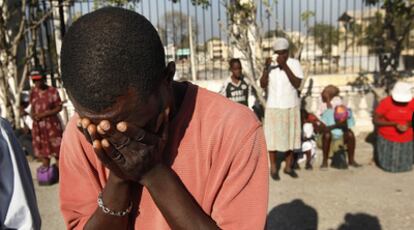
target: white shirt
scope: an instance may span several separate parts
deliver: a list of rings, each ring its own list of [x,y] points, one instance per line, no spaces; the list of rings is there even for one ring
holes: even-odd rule
[[[298,95],[297,89],[292,86],[285,71],[284,71],[279,68],[275,68],[270,71],[269,75],[268,94],[267,104],[267,108],[279,108],[284,109],[296,107],[300,104],[300,99]],[[290,58],[287,60],[287,64],[295,76],[300,79],[303,79],[303,72],[299,61],[295,59]]]

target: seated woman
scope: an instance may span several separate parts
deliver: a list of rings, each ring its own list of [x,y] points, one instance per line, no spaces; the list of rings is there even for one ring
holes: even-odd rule
[[[321,122],[322,122],[319,134],[320,134],[319,144],[321,145],[323,153],[323,158],[321,166],[322,169],[326,169],[328,166],[328,158],[332,153],[335,147],[343,143],[346,147],[348,156],[348,166],[358,167],[362,166],[355,161],[355,136],[351,128],[355,125],[355,121],[353,115],[351,111],[347,112],[346,118],[339,120],[335,118],[335,107],[342,106],[342,100],[339,96],[339,89],[335,86],[329,84],[322,92],[321,96],[324,103],[324,108],[320,111],[321,115]]]
[[[377,127],[378,133],[376,148],[376,158],[378,166],[384,170],[390,172],[403,172],[412,170],[414,146],[413,148],[413,139],[412,118],[414,110],[414,102],[411,91],[412,85],[402,82],[397,82],[394,87],[391,95],[382,100],[376,109],[374,116],[374,123]]]

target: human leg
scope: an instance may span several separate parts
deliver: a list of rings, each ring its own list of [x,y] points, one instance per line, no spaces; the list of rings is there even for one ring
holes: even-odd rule
[[[289,175],[293,178],[297,178],[298,176],[292,167],[293,159],[293,152],[294,151],[290,150],[286,152],[285,153],[285,164],[284,173]]]
[[[269,151],[270,167],[270,172],[272,179],[276,180],[280,180],[279,174],[278,171],[277,162],[276,164],[277,158],[276,156],[277,152],[275,151]]]
[[[310,170],[314,169],[313,168],[311,164],[311,160],[312,158],[311,154],[311,150],[307,150],[309,151],[305,151],[304,153],[306,157],[306,164],[305,169]]]
[[[355,167],[359,167],[362,166],[358,164],[355,160],[355,136],[352,130],[348,129],[345,133],[344,131],[344,143],[345,143],[347,147],[348,157],[348,164],[351,166]]]
[[[322,134],[322,144],[323,158],[321,168],[327,168],[328,166],[328,160],[330,148],[331,143],[332,139],[332,135],[331,135],[330,131],[327,131]]]

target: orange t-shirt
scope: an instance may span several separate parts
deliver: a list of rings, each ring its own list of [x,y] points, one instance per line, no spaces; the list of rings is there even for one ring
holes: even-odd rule
[[[170,137],[172,141],[170,146],[171,154],[175,157],[171,167],[179,177],[187,189],[206,213],[212,217],[221,229],[264,229],[268,202],[268,166],[266,146],[261,125],[254,114],[245,106],[234,103],[220,95],[198,87],[189,83],[188,89],[180,110],[175,119],[171,122]],[[108,170],[104,167],[95,154],[92,147],[76,127],[76,115],[69,123],[65,132],[61,148],[60,173],[60,198],[61,210],[68,229],[82,229],[88,220],[97,208],[97,198],[107,182]],[[170,229],[167,223],[146,189],[144,187],[139,205],[140,214],[135,221],[135,229]]]

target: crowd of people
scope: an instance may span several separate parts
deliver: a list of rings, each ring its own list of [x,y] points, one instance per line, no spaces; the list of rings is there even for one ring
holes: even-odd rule
[[[289,57],[289,41],[284,38],[278,38],[273,47],[274,55],[266,60],[265,67],[260,81],[260,85],[266,93],[267,101],[264,117],[264,129],[270,162],[270,175],[275,180],[280,180],[279,172],[280,164],[279,156],[285,159],[284,173],[294,178],[298,177],[295,169],[299,168],[298,160],[306,157],[306,164],[305,168],[309,170],[313,169],[312,162],[316,155],[316,147],[319,146],[323,151],[321,169],[328,169],[328,158],[336,159],[332,164],[339,167],[362,167],[355,161],[355,136],[351,128],[355,125],[355,119],[351,109],[346,107],[340,96],[339,88],[333,85],[326,86],[321,94],[321,109],[314,113],[308,112],[302,104],[299,91],[304,75],[299,61]],[[239,59],[233,59],[229,62],[231,75],[222,88],[222,94],[231,100],[244,105],[249,105],[247,100],[252,94],[252,88],[247,82],[241,71],[242,67]],[[339,152],[340,147],[347,152],[348,162],[344,164],[345,158],[343,154],[333,158],[335,153]]]
[[[40,186],[60,182],[60,207],[68,229],[158,229],[179,228],[192,229],[204,226],[209,229],[263,229],[266,221],[269,172],[272,179],[280,180],[281,159],[285,161],[283,173],[293,178],[298,178],[299,161],[305,161],[305,169],[312,170],[318,147],[322,150],[322,163],[320,169],[327,170],[331,158],[331,166],[341,168],[362,167],[355,159],[356,140],[352,128],[355,124],[354,112],[344,104],[338,87],[329,84],[321,93],[321,105],[319,111],[307,111],[301,102],[299,89],[305,76],[299,61],[290,57],[288,40],[278,37],[273,47],[274,55],[266,60],[260,83],[267,99],[263,115],[256,99],[257,93],[244,75],[240,59],[231,59],[229,63],[230,76],[220,92],[224,97],[187,82],[174,82],[175,63],[165,63],[164,49],[156,30],[147,19],[138,13],[118,8],[104,8],[80,17],[70,28],[63,41],[61,55],[62,81],[76,111],[63,132],[63,126],[57,114],[62,110],[62,103],[57,89],[47,85],[45,75],[40,71],[32,71],[31,78],[34,84],[24,110],[31,120],[32,151],[41,164],[36,175]],[[410,84],[398,81],[390,96],[381,101],[375,111],[373,119],[377,134],[375,161],[381,169],[391,172],[411,171],[414,161],[413,121],[414,105]],[[41,228],[33,186],[24,153],[6,121],[0,119],[1,175],[11,175],[18,169],[21,179],[12,176],[0,178],[0,188],[9,188],[18,179],[20,189],[0,190],[0,228],[20,228],[16,223],[26,223],[34,229]],[[19,209],[29,220],[12,220],[10,212],[19,205],[23,205],[27,210]],[[23,194],[26,203],[16,204],[14,193]],[[51,165],[51,158],[55,158],[56,164]]]

